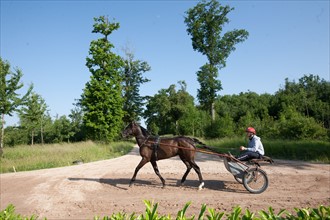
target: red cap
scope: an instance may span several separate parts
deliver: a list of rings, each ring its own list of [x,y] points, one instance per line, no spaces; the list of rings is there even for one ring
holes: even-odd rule
[[[252,132],[250,133],[256,134],[256,130],[252,127],[248,127],[246,130],[246,132]]]

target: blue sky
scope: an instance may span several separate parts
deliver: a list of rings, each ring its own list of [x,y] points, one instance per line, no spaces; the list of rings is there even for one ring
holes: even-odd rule
[[[183,80],[187,83],[187,91],[196,98],[198,85],[196,74],[200,67],[207,62],[206,58],[192,48],[190,37],[187,33],[184,21],[185,12],[196,5],[198,1],[87,1],[31,1],[1,0],[1,33],[0,50],[2,59],[8,60],[13,68],[18,66],[23,72],[22,82],[26,85],[21,93],[25,91],[30,83],[34,83],[34,91],[44,98],[49,108],[52,117],[69,114],[75,100],[79,98],[86,83],[91,75],[85,65],[90,42],[102,36],[91,33],[95,17],[105,15],[120,23],[120,28],[108,37],[115,47],[112,51],[123,56],[123,48],[128,47],[134,52],[135,58],[147,62],[152,69],[144,75],[152,81],[141,86],[141,95],[155,95],[159,90]],[[273,94],[283,86],[285,78],[296,81],[306,74],[318,75],[325,80],[330,81],[329,64],[329,1],[219,1],[224,5],[229,5],[235,8],[228,16],[231,22],[224,27],[224,32],[234,29],[246,29],[250,35],[245,42],[238,44],[227,60],[227,66],[218,72],[223,88],[219,95],[234,94],[250,91]],[[5,117],[8,126],[17,123],[17,117]]]

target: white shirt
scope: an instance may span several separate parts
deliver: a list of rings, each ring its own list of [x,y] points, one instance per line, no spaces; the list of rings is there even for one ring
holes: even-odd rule
[[[264,150],[263,145],[261,141],[261,138],[255,135],[254,134],[251,140],[250,139],[246,150],[255,152],[259,152],[259,154],[264,155]]]

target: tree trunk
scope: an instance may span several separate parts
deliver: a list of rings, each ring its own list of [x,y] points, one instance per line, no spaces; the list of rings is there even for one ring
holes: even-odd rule
[[[178,120],[176,120],[175,123],[175,130],[177,131],[175,131],[177,136],[178,132]]]
[[[35,145],[34,144],[34,131],[32,129],[31,134],[31,146]]]
[[[3,153],[4,141],[4,123],[5,125],[4,117],[4,113],[2,113],[1,118],[1,135],[0,140],[1,138],[0,143],[0,157],[1,157]]]
[[[43,127],[41,124],[41,130],[40,128],[41,132],[40,130],[41,134],[41,144],[44,145],[43,131]]]
[[[211,112],[212,122],[216,121],[215,120],[215,106],[214,102],[212,102],[211,107]]]

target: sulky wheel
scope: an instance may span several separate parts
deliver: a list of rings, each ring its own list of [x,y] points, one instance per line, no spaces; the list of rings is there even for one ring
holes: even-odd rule
[[[262,170],[259,168],[251,168],[246,171],[247,172],[243,175],[243,179],[242,179],[244,187],[251,193],[258,194],[263,192],[267,189],[268,185],[268,178],[266,172]]]

